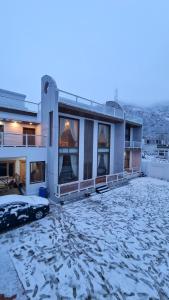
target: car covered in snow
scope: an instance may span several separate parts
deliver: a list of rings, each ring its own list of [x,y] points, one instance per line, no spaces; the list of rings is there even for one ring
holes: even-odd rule
[[[47,199],[37,196],[33,196],[11,195],[7,195],[5,196],[0,196],[0,230],[3,230],[10,227],[14,227],[20,224],[22,224],[28,221],[41,219],[42,218],[49,213],[49,202]]]

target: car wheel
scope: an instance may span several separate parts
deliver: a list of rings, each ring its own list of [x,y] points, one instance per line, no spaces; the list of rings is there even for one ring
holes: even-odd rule
[[[39,212],[38,210],[35,214],[35,219],[37,220],[42,218],[43,216],[43,212],[39,210]]]

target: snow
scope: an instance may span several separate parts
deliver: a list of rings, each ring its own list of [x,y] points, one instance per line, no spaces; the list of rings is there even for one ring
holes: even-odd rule
[[[1,235],[0,240],[0,269],[1,275],[6,272],[5,265],[2,267],[3,253],[9,253],[28,299],[38,300],[47,299],[79,299],[142,300],[154,300],[169,299],[169,227],[168,223],[169,217],[169,183],[161,180],[146,177],[132,180],[130,184],[110,191],[102,195],[95,195],[89,198],[63,206],[55,206],[51,208],[52,213],[45,218],[41,220]],[[8,284],[14,293],[18,294],[17,290],[12,289],[11,284],[14,280],[12,271],[9,275]],[[4,291],[5,283],[7,292],[7,285],[2,276],[0,283],[0,293]],[[19,285],[19,279],[14,285]],[[6,257],[6,266],[9,261]],[[24,298],[17,296],[19,300]]]
[[[27,203],[31,205],[48,205],[49,203],[48,199],[43,198],[38,196],[31,196],[15,195],[16,194],[12,195],[0,196],[0,205],[9,204],[15,202],[22,202]]]

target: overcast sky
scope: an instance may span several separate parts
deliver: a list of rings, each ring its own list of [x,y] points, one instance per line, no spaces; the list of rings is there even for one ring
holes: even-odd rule
[[[73,92],[102,102],[108,99],[113,99],[115,90],[117,87],[120,100],[146,105],[165,100],[169,100],[169,0],[23,0],[0,0],[0,88],[26,93],[28,98],[34,100],[40,100],[40,79],[42,75],[47,74],[53,76],[59,88]]]

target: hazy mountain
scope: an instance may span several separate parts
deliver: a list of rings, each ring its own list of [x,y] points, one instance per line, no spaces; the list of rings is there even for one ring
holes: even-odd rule
[[[135,114],[136,115],[142,118],[143,118],[143,136],[146,137],[158,137],[162,136],[162,137],[166,136],[169,140],[169,103],[164,103],[162,104],[157,104],[153,106],[147,107],[143,107],[132,105],[128,105],[124,104],[123,106],[126,112]]]

